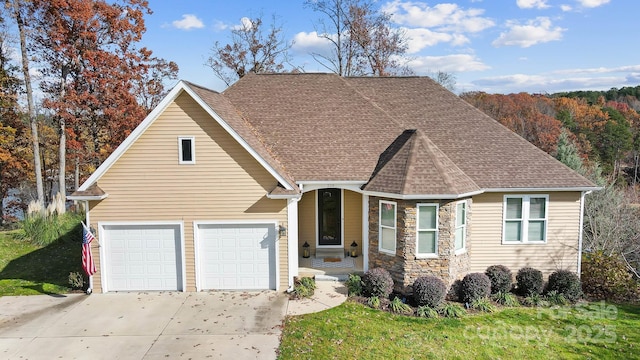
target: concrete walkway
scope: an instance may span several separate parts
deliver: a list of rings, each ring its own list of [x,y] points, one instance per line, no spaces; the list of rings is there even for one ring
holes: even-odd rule
[[[172,292],[116,293],[85,295],[0,297],[0,359],[205,359],[275,359],[280,340],[282,321],[286,315],[296,315],[324,310],[340,304],[346,299],[346,289],[341,282],[326,281],[317,283],[315,295],[311,299],[289,300],[286,294],[272,291],[250,292],[210,292],[192,293]]]

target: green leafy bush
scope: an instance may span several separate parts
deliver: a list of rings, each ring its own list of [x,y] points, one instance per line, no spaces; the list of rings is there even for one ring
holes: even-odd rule
[[[387,299],[393,290],[393,280],[387,270],[382,268],[374,268],[369,270],[363,275],[362,280],[363,289],[364,295],[368,297],[377,296],[377,297]]]
[[[416,311],[416,315],[419,317],[426,318],[437,318],[438,316],[438,312],[434,309],[428,306],[419,306]]]
[[[433,276],[424,276],[416,279],[413,285],[413,295],[416,302],[420,306],[427,306],[433,308],[435,308],[439,306],[445,298],[447,290],[446,286],[440,278]]]
[[[608,255],[600,251],[583,256],[581,280],[582,280],[582,289],[591,299],[624,300],[631,300],[637,292],[638,285],[627,269],[626,264],[616,255]]]
[[[308,277],[303,277],[301,278],[296,278],[294,283],[294,287],[293,294],[298,298],[304,298],[313,296],[316,287],[314,278]]]
[[[390,303],[389,306],[392,312],[400,314],[408,315],[413,313],[413,309],[408,305],[402,301],[399,297],[395,297]]]
[[[512,307],[516,307],[520,305],[515,295],[509,292],[499,292],[497,293],[492,295],[492,299],[498,303],[504,306]]]
[[[349,274],[349,276],[345,284],[348,290],[348,295],[351,296],[358,296],[362,295],[362,281],[360,276],[356,274]]]
[[[489,278],[491,282],[491,294],[495,294],[501,292],[505,293],[510,291],[512,286],[512,274],[509,268],[503,265],[493,265],[488,267],[485,271],[485,273]]]
[[[484,297],[482,298],[478,298],[472,301],[471,304],[471,308],[475,309],[482,312],[486,312],[490,313],[495,312],[496,308],[495,305],[493,305],[488,297]]]
[[[533,293],[524,298],[524,304],[528,306],[534,306],[545,307],[549,306],[549,302],[545,299],[545,297],[538,293]]]
[[[46,246],[66,236],[76,235],[79,240],[81,233],[75,234],[75,230],[80,223],[82,216],[78,214],[71,212],[59,215],[56,213],[49,214],[40,212],[34,212],[27,215],[21,223],[23,232],[22,236],[34,244],[40,246]]]
[[[566,270],[559,270],[552,273],[549,277],[547,289],[548,293],[554,291],[564,296],[564,298],[570,302],[577,302],[582,296],[582,289],[580,279],[576,273]]]
[[[367,305],[375,309],[379,309],[381,304],[379,297],[375,296],[374,296],[367,298]]]
[[[461,295],[461,300],[466,303],[470,303],[479,298],[486,297],[490,295],[491,286],[491,282],[487,275],[483,273],[471,273],[466,275],[463,279],[461,283],[461,287],[460,291]]]
[[[452,318],[460,318],[465,316],[466,314],[466,310],[460,305],[461,304],[448,302],[444,304],[438,309],[438,313],[445,317]]]
[[[526,267],[519,270],[516,276],[518,293],[524,296],[528,296],[534,294],[541,294],[543,289],[544,283],[542,272],[536,269],[530,267]]]
[[[566,305],[570,304],[570,301],[561,293],[555,290],[553,290],[548,292],[545,296],[545,300],[547,300],[550,304],[555,305]]]
[[[84,286],[84,279],[83,275],[79,272],[70,272],[69,275],[68,280],[69,284],[72,289],[82,289]]]

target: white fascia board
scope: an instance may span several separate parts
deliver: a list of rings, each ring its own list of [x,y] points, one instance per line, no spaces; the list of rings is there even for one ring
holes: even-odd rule
[[[367,191],[363,192],[364,195],[397,199],[402,200],[434,200],[453,199],[457,199],[469,197],[480,194],[484,192],[483,190],[479,190],[475,191],[461,194],[416,194],[406,195],[390,193]]]
[[[108,197],[110,195],[106,194],[102,194],[104,195],[99,195],[91,196],[87,195],[75,196],[71,195],[67,196],[67,200],[82,201],[94,201],[102,200]]]
[[[267,198],[272,199],[294,199],[300,199],[302,195],[301,194],[289,195],[272,195],[268,193],[266,194]]]
[[[565,188],[493,188],[485,189],[484,192],[499,193],[511,193],[542,192],[574,192],[593,191],[597,191],[602,189],[602,187],[569,187]]]
[[[225,121],[189,87],[186,85],[185,90],[208,114],[217,121],[219,125],[229,133],[245,150],[249,152],[254,159],[258,162],[288,190],[293,190],[293,187],[287,180],[268,164],[268,162],[257,153],[235,130]]]
[[[303,192],[307,192],[320,189],[329,188],[337,188],[349,190],[360,193],[362,193],[362,185],[366,184],[366,182],[360,181],[298,181],[297,183],[302,190],[303,188]]]
[[[186,85],[183,81],[179,81],[178,83],[165,97],[132,132],[116,149],[77,190],[82,191],[86,190],[102,176],[131,146],[164,111],[170,103],[174,101],[185,89]]]

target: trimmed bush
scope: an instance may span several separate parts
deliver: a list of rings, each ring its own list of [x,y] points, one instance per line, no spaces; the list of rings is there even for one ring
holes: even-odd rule
[[[510,291],[512,286],[512,274],[509,268],[503,265],[492,265],[486,269],[485,273],[489,278],[491,282],[491,294],[495,294],[501,292],[506,293]]]
[[[541,294],[543,289],[544,282],[542,272],[536,269],[530,267],[526,267],[519,270],[516,276],[518,293],[524,296],[529,296],[535,294]]]
[[[491,282],[487,275],[483,273],[470,273],[465,276],[462,281],[460,290],[461,300],[466,303],[470,303],[477,299],[489,296],[491,289]]]
[[[393,280],[387,270],[382,268],[375,268],[367,271],[362,278],[363,291],[366,297],[371,297],[375,296],[380,298],[387,299],[393,290]]]
[[[609,256],[600,251],[594,253],[588,254],[583,257],[581,278],[582,284],[582,290],[591,298],[595,300],[605,299],[610,300],[626,301],[630,300],[634,297],[638,285],[627,269],[626,264],[617,256]]]
[[[576,273],[566,270],[559,270],[552,273],[549,277],[547,292],[551,292],[555,291],[559,294],[563,295],[565,299],[571,302],[575,302],[582,297],[582,291],[580,279]]]
[[[362,281],[360,276],[356,274],[350,274],[348,279],[345,284],[347,287],[349,296],[358,296],[362,295]]]
[[[441,304],[447,293],[447,289],[445,284],[440,278],[433,276],[424,276],[416,279],[413,285],[413,293],[414,299],[419,306],[427,306],[431,308],[435,308]]]

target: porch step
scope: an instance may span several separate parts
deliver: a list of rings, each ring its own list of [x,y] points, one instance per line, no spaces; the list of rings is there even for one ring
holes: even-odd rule
[[[315,257],[318,258],[344,258],[345,256],[345,250],[341,248],[317,248],[316,251]]]
[[[349,275],[345,274],[339,274],[331,275],[319,274],[314,277],[316,281],[345,281],[348,279]]]

